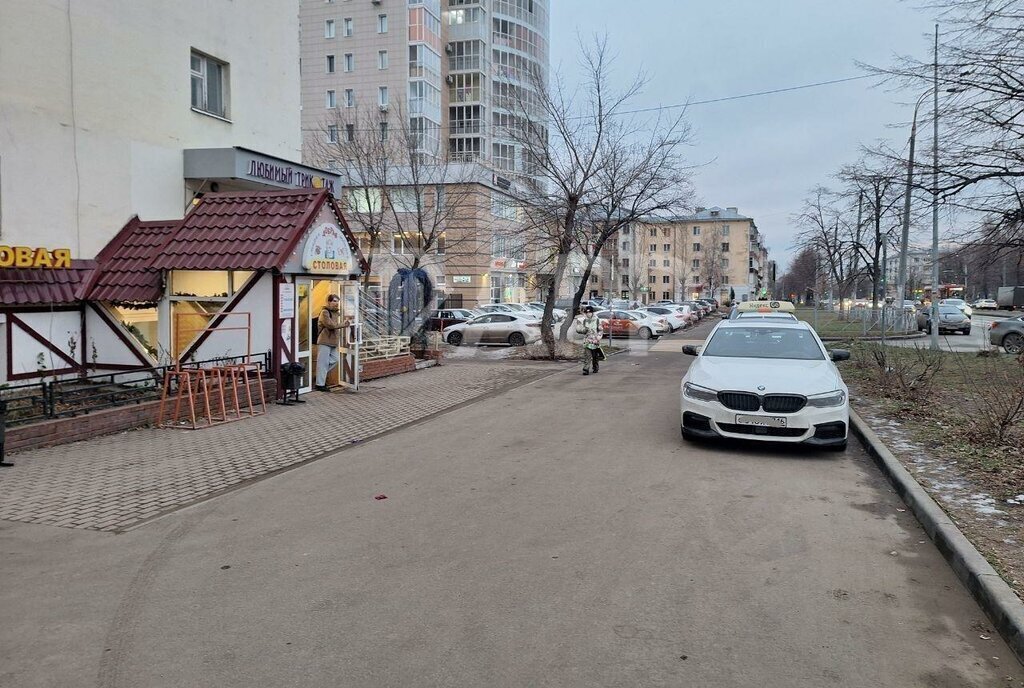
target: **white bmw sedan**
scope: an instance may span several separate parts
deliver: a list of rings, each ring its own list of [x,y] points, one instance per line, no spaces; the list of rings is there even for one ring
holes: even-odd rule
[[[681,381],[680,394],[681,432],[686,439],[723,437],[809,444],[841,450],[847,446],[849,419],[848,389],[833,361],[848,360],[850,352],[843,350],[828,351],[811,327],[805,321],[736,319],[723,321],[714,329],[703,347],[683,346],[683,352],[697,357]]]

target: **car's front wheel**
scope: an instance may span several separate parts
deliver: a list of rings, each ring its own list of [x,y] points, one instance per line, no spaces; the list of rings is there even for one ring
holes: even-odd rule
[[[638,334],[640,338],[646,340],[651,338],[652,334],[651,330],[647,327],[643,327],[639,330]]]
[[[521,346],[525,345],[525,336],[521,333],[516,332],[509,335],[508,339],[508,343],[512,346]]]
[[[460,346],[463,341],[463,336],[461,332],[456,331],[449,334],[447,338],[448,343],[454,346]]]
[[[1011,332],[1006,335],[1003,340],[1002,345],[1006,352],[1012,354],[1019,354],[1024,352],[1024,335]]]

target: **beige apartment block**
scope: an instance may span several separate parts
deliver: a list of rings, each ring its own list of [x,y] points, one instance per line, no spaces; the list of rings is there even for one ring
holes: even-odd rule
[[[615,296],[647,303],[663,300],[683,300],[693,298],[715,298],[724,303],[733,293],[736,300],[752,300],[768,287],[768,261],[764,238],[752,218],[741,215],[736,207],[698,208],[693,215],[662,219],[652,219],[621,231],[615,242],[615,257],[610,267],[615,274],[605,282],[612,285]]]

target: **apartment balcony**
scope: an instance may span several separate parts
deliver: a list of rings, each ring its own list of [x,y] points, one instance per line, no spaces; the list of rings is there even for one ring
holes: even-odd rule
[[[459,41],[478,40],[486,42],[489,38],[490,18],[481,21],[450,24],[448,27],[448,41]]]
[[[473,119],[469,120],[454,120],[450,121],[449,134],[453,136],[466,135],[480,135],[483,130],[483,120],[479,119]]]
[[[465,55],[461,56],[448,56],[449,72],[470,71],[485,73],[486,69],[482,55]]]
[[[469,86],[465,87],[449,86],[449,104],[469,104],[484,103],[486,99],[486,89],[482,86]]]

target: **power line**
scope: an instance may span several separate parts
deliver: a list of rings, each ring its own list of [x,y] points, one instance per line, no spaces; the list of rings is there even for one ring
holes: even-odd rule
[[[615,113],[616,116],[620,115],[637,114],[684,108],[776,94],[796,91],[864,79],[873,77],[873,75],[860,75],[858,76],[848,77],[805,84],[724,97],[670,105],[656,106],[623,111]],[[481,131],[489,126],[495,126],[490,122],[481,120],[479,127]],[[326,132],[325,128],[302,128],[303,131],[320,132]],[[353,131],[377,131],[377,128],[368,128],[356,127]],[[449,103],[449,107],[461,105],[459,103]],[[571,119],[580,119],[588,116],[576,116]],[[345,132],[339,131],[339,135]]]

